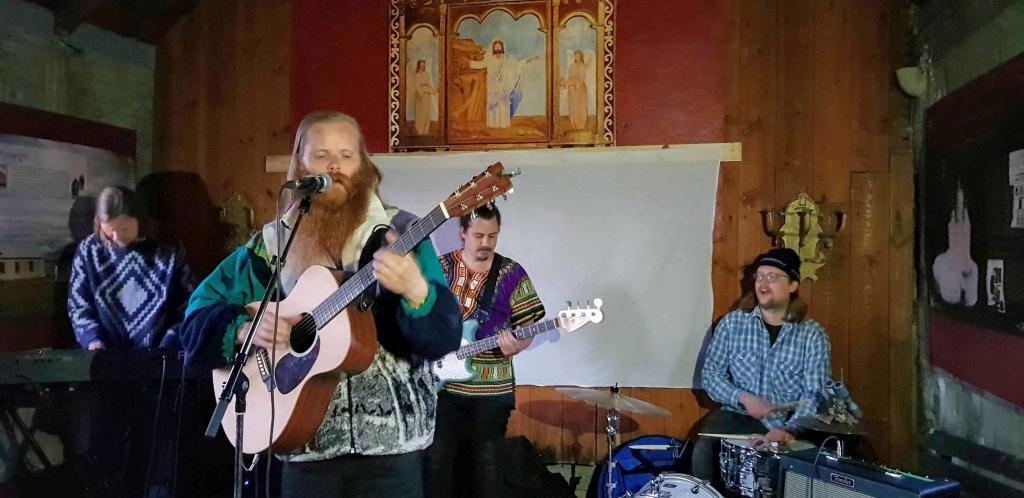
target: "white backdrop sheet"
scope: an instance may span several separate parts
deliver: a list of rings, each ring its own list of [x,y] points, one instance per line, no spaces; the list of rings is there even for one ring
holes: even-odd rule
[[[605,320],[570,333],[553,332],[537,337],[530,349],[514,358],[518,384],[538,385],[692,387],[694,367],[712,315],[711,259],[714,213],[721,148],[717,144],[664,149],[577,149],[418,154],[381,154],[373,157],[384,176],[382,195],[386,201],[422,216],[453,192],[455,188],[497,160],[508,169],[519,168],[523,174],[513,179],[515,193],[497,204],[504,216],[497,251],[521,263],[535,284],[550,319],[570,301],[600,298],[604,301]],[[460,248],[457,220],[450,220],[432,237],[439,254]]]

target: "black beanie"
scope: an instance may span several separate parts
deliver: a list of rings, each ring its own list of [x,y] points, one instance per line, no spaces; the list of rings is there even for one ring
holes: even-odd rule
[[[800,282],[800,270],[801,260],[797,252],[792,249],[786,248],[776,248],[758,256],[755,260],[753,266],[755,270],[761,266],[770,266],[781,270],[786,273],[789,278],[796,281]]]

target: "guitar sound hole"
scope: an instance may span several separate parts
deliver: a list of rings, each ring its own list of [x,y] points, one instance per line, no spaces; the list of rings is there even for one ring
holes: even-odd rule
[[[290,344],[292,349],[298,354],[302,354],[309,350],[314,344],[316,337],[316,324],[312,316],[307,313],[303,313],[301,320],[291,329]]]

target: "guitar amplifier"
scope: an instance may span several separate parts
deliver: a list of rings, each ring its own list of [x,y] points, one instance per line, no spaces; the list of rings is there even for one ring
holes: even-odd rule
[[[779,480],[783,498],[943,498],[960,496],[960,484],[952,481],[931,479],[847,458],[838,458],[829,452],[823,450],[815,465],[818,448],[782,454],[779,466]]]

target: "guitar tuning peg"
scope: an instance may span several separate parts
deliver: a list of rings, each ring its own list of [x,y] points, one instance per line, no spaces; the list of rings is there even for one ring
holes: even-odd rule
[[[594,300],[594,304],[597,309],[600,309],[603,305],[603,300],[600,298],[595,298]]]
[[[567,300],[566,303],[568,308],[572,308],[573,304],[571,300]]]

